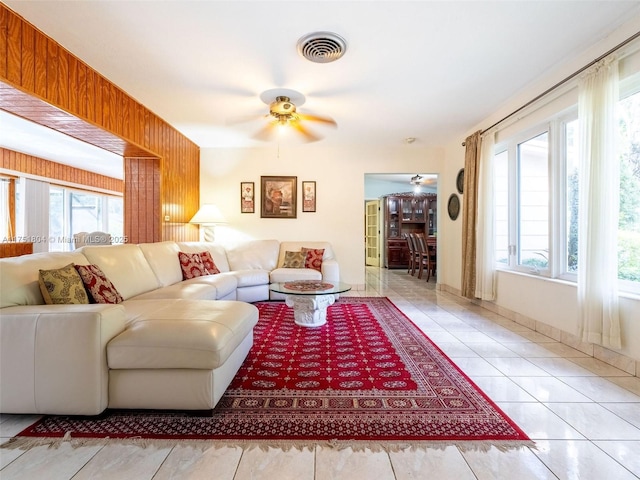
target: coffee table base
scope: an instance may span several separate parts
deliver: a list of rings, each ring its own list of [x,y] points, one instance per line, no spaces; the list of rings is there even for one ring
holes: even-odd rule
[[[287,295],[285,301],[286,305],[293,308],[295,324],[305,327],[316,327],[324,325],[327,320],[327,308],[335,303],[335,295],[331,294],[327,295],[304,296],[300,295]]]

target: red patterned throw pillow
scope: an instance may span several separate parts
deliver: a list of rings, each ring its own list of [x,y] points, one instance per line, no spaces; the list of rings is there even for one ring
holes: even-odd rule
[[[321,271],[322,262],[324,253],[324,249],[314,249],[302,248],[302,252],[305,253],[305,268],[309,268]]]
[[[83,281],[85,287],[93,299],[94,303],[113,304],[121,303],[124,299],[112,283],[97,265],[74,265]]]
[[[178,255],[183,276],[183,280],[209,275],[206,268],[199,253],[191,253],[179,252]]]
[[[215,264],[211,254],[209,251],[204,251],[199,253],[199,254],[204,265],[206,270],[207,270],[208,274],[216,274],[220,273],[220,271]]]

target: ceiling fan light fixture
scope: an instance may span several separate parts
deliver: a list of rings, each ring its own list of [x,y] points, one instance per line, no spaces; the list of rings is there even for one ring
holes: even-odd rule
[[[345,39],[336,33],[322,31],[308,34],[300,38],[297,43],[297,47],[298,53],[308,60],[315,63],[329,63],[339,59],[346,53],[347,45]]]
[[[411,177],[410,182],[410,184],[417,185],[418,185],[422,182],[420,181],[424,178],[421,175],[417,174],[415,176]]]

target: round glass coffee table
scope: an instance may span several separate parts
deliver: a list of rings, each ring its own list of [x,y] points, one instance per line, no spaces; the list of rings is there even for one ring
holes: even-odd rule
[[[335,295],[341,293],[351,290],[351,285],[340,282],[329,282],[309,280],[294,281],[277,283],[272,283],[269,287],[271,291],[284,294],[286,295],[285,301],[286,305],[293,308],[295,323],[301,326],[308,327],[316,327],[324,325],[327,320],[327,308],[335,302]]]

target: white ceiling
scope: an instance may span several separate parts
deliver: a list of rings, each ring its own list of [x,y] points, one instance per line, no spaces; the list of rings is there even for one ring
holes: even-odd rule
[[[97,173],[116,178],[123,179],[123,161],[122,157],[89,144],[78,141],[64,134],[0,110],[0,146],[13,150]]]
[[[321,145],[401,145],[406,137],[416,137],[415,145],[438,146],[457,140],[519,92],[578,53],[597,42],[640,11],[640,1],[294,1],[105,1],[46,1],[2,0],[5,4],[138,100],[203,148],[264,146],[250,137],[263,126],[268,108],[259,95],[272,88],[292,89],[302,93],[307,100],[298,111],[335,118],[336,130],[317,124],[307,124],[312,131],[324,136]],[[298,55],[295,44],[302,35],[321,30],[335,32],[347,39],[347,55],[334,63],[314,64]],[[256,116],[254,121],[236,122],[239,117]],[[295,136],[279,142],[299,142]]]

